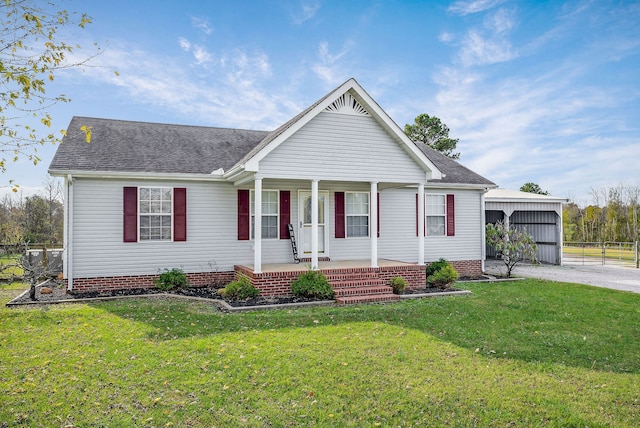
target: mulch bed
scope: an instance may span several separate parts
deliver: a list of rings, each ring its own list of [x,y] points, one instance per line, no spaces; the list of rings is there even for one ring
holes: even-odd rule
[[[9,303],[53,303],[64,300],[82,299],[108,297],[154,295],[166,293],[156,288],[143,288],[108,291],[96,291],[67,293],[62,283],[52,280],[47,283],[36,287],[36,302],[31,300],[28,293],[23,293]],[[219,287],[189,287],[168,292],[171,294],[224,301],[233,307],[243,307],[303,303],[319,301],[316,299],[293,297],[259,296],[255,298],[242,300],[235,300],[227,299],[218,294]],[[437,287],[427,287],[419,289],[405,289],[402,295],[440,293],[450,291],[462,291],[461,289],[450,287],[445,289]],[[487,278],[459,278],[460,282]],[[49,288],[52,293],[42,294],[43,287]]]

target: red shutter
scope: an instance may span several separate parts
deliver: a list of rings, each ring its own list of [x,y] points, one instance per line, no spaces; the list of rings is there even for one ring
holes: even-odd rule
[[[377,237],[380,237],[380,196],[380,192],[378,192],[377,195]]]
[[[446,194],[446,218],[447,230],[446,232],[447,236],[455,236],[455,211],[454,194]]]
[[[187,211],[186,188],[174,188],[174,222],[173,241],[187,241],[187,231],[186,227],[187,217]]]
[[[289,239],[288,225],[290,222],[290,191],[280,191],[279,197],[280,199],[280,225],[279,223],[280,231],[280,239]]]
[[[137,204],[138,206],[137,197],[137,187],[123,187],[123,242],[137,242]]]
[[[238,189],[238,240],[250,240],[250,191],[246,190]]]
[[[345,238],[345,192],[335,192],[335,238]]]

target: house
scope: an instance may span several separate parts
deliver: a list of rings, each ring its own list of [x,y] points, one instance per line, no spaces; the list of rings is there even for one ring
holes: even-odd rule
[[[349,80],[272,132],[74,117],[49,169],[50,174],[65,178],[66,195],[64,276],[69,290],[78,291],[155,286],[152,281],[162,269],[182,268],[193,285],[226,283],[238,275],[248,276],[264,295],[289,294],[291,281],[304,269],[322,269],[333,281],[384,286],[392,276],[404,276],[412,287],[424,286],[424,264],[445,257],[465,276],[482,273],[484,256],[484,192],[495,184],[425,145],[416,145],[353,78]],[[301,264],[295,265],[288,225],[291,226]],[[92,139],[87,144],[81,126],[91,127]]]
[[[538,262],[561,265],[562,261],[563,232],[562,227],[562,209],[563,203],[567,203],[569,199],[512,190],[495,188],[488,191],[485,195],[485,220],[487,224],[501,221],[505,224],[531,235],[537,245],[537,258]],[[488,245],[486,251],[487,257],[496,257],[495,250]]]

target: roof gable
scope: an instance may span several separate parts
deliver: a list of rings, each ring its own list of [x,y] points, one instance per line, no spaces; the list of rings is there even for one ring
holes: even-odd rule
[[[427,179],[440,179],[444,176],[437,167],[402,131],[398,126],[380,107],[353,78],[350,79],[271,133],[233,167],[226,176],[233,176],[243,171],[257,172],[259,168],[259,162],[320,113],[324,111],[347,114],[370,115],[374,117],[392,138],[402,145],[415,161],[419,163],[427,173]]]

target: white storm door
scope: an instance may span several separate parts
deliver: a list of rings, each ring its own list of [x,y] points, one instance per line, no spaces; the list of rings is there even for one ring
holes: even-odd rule
[[[299,191],[299,230],[298,234],[301,248],[303,254],[311,254],[311,206],[312,204],[311,191]],[[318,252],[326,255],[328,226],[326,223],[328,216],[328,211],[329,191],[318,191]]]

